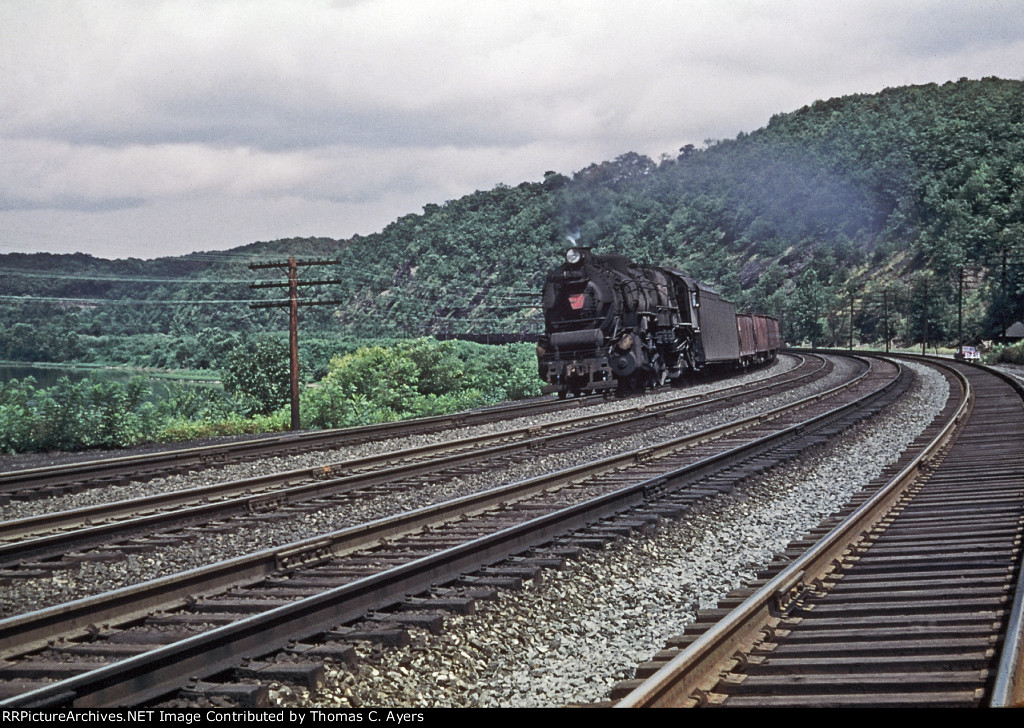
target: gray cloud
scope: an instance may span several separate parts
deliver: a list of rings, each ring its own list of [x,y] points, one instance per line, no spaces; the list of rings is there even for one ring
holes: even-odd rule
[[[881,34],[888,43],[898,43],[903,53],[910,57],[927,58],[945,55],[950,56],[966,52],[998,48],[1019,48],[1024,34],[1024,10],[1017,1],[1010,0],[964,3],[961,11],[951,16],[944,12],[937,12],[936,3],[922,2],[909,3],[905,6],[897,5],[895,11],[884,13],[885,22],[880,24]]]
[[[109,212],[141,207],[146,201],[138,197],[93,199],[70,197],[52,197],[45,200],[37,200],[0,196],[0,211],[53,210],[95,212]]]
[[[888,86],[992,75],[1020,78],[1024,55],[1024,21],[1015,2],[888,1],[678,2],[416,0],[215,2],[98,0],[7,0],[0,8],[0,201],[0,248],[119,252],[107,241],[121,239],[134,256],[133,235],[154,252],[235,246],[257,239],[305,234],[339,236],[376,231],[396,216],[500,182],[536,181],[549,168],[567,173],[631,150],[655,156],[709,138],[725,138],[763,126],[771,115],[836,95],[874,92]],[[188,217],[188,225],[169,225],[171,213]]]

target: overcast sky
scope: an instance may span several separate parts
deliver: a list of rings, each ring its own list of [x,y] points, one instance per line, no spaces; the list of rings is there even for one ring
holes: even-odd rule
[[[157,257],[296,236],[344,237],[378,231],[396,217],[500,183],[539,181],[547,169],[570,174],[592,163],[635,151],[652,157],[764,127],[770,117],[831,96],[877,92],[887,87],[988,76],[1024,79],[1024,3],[1020,0],[673,1],[471,0],[200,1],[0,0],[0,252],[84,252],[103,257]]]

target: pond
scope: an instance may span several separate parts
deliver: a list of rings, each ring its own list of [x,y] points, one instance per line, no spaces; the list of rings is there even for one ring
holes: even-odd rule
[[[162,372],[158,375],[141,369],[116,368],[53,366],[44,366],[6,363],[0,365],[0,382],[5,383],[12,379],[22,380],[30,376],[36,380],[36,387],[41,389],[55,386],[62,377],[67,377],[73,382],[78,382],[91,376],[96,379],[126,383],[136,377],[145,379],[152,392],[149,398],[152,402],[164,398],[170,388],[182,386],[192,387],[221,388],[221,382],[170,378],[167,373]]]

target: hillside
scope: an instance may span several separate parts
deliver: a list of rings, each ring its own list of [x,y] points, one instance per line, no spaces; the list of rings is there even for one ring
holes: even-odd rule
[[[536,294],[545,271],[557,262],[570,236],[600,250],[624,253],[639,261],[671,265],[711,283],[742,306],[781,316],[787,341],[846,342],[850,295],[854,298],[856,340],[878,340],[886,312],[895,337],[909,344],[919,340],[926,299],[931,339],[955,340],[957,283],[964,267],[966,338],[990,338],[1004,323],[1022,316],[1024,244],[1024,82],[991,79],[891,89],[822,101],[773,117],[764,128],[654,161],[631,152],[566,176],[549,171],[542,182],[480,191],[400,218],[376,234],[346,240],[308,239],[255,243],[226,252],[146,261],[106,261],[83,255],[64,256],[11,254],[1,256],[0,358],[74,359],[85,336],[140,334],[211,338],[230,332],[285,328],[283,311],[250,311],[246,300],[281,298],[281,289],[250,290],[248,281],[284,277],[246,268],[249,262],[287,257],[336,259],[338,266],[303,269],[307,278],[339,278],[338,285],[303,289],[303,296],[344,300],[345,304],[303,310],[303,330],[330,339],[421,335],[435,332],[540,331]]]

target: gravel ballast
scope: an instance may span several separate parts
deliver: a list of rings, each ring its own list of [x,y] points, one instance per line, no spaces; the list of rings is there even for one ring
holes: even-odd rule
[[[905,365],[919,375],[908,395],[879,416],[852,429],[830,445],[745,482],[736,495],[715,497],[693,508],[681,519],[664,522],[652,537],[634,537],[608,550],[588,554],[562,571],[547,571],[540,583],[520,592],[502,592],[497,601],[480,603],[476,615],[450,617],[444,635],[417,632],[412,646],[393,650],[362,649],[364,662],[354,669],[330,667],[327,686],[315,695],[287,686],[274,692],[278,704],[335,707],[375,705],[420,707],[555,706],[604,700],[616,681],[631,677],[635,666],[662,648],[667,638],[684,630],[701,607],[713,607],[722,596],[750,579],[792,540],[809,531],[895,460],[943,407],[949,394],[946,379],[929,368],[913,363]]]
[[[558,423],[572,418],[582,410],[570,409],[492,423],[417,435],[386,439],[294,455],[273,457],[148,480],[107,486],[35,500],[13,501],[0,505],[0,518],[6,521],[123,500],[132,500],[156,494],[183,490],[213,483],[232,481],[278,472],[317,467],[332,463],[420,446],[445,442],[469,436],[499,433],[518,428]],[[665,390],[639,397],[603,402],[585,409],[588,414],[613,414],[645,402],[658,402],[681,396],[698,396],[779,375],[796,366],[797,358],[783,355],[771,366],[739,376],[677,390]],[[130,450],[96,454],[92,457],[115,457],[135,453]],[[192,445],[201,446],[208,441],[198,441],[193,443],[175,443],[175,449],[183,449]]]
[[[232,532],[208,532],[194,535],[188,541],[147,553],[131,553],[121,560],[109,562],[85,562],[76,570],[55,572],[51,577],[13,582],[0,595],[0,617],[39,609],[271,547],[278,546],[505,484],[652,444],[774,407],[787,401],[825,390],[843,379],[852,364],[840,359],[831,375],[820,381],[753,404],[724,408],[716,413],[567,452],[534,457],[498,470],[439,480],[417,488],[354,501],[339,501],[337,505],[282,521],[267,521]],[[297,467],[295,460],[307,461],[311,454],[287,459],[276,458],[231,467],[236,478],[240,470],[256,475]],[[700,386],[710,392],[734,385],[743,378],[737,378]],[[600,404],[611,412],[636,404],[635,399]],[[394,441],[358,446],[363,452],[375,446],[378,451],[396,449]],[[676,396],[669,392],[656,393],[649,399],[661,399]],[[744,376],[761,379],[769,372],[764,370]],[[165,480],[180,484],[188,476],[174,476]],[[788,359],[775,366],[788,369],[793,363]],[[135,484],[143,490],[154,484]],[[472,430],[504,426],[500,423]],[[117,487],[122,494],[132,486]],[[196,477],[210,478],[209,472]],[[705,392],[686,390],[696,395]]]

